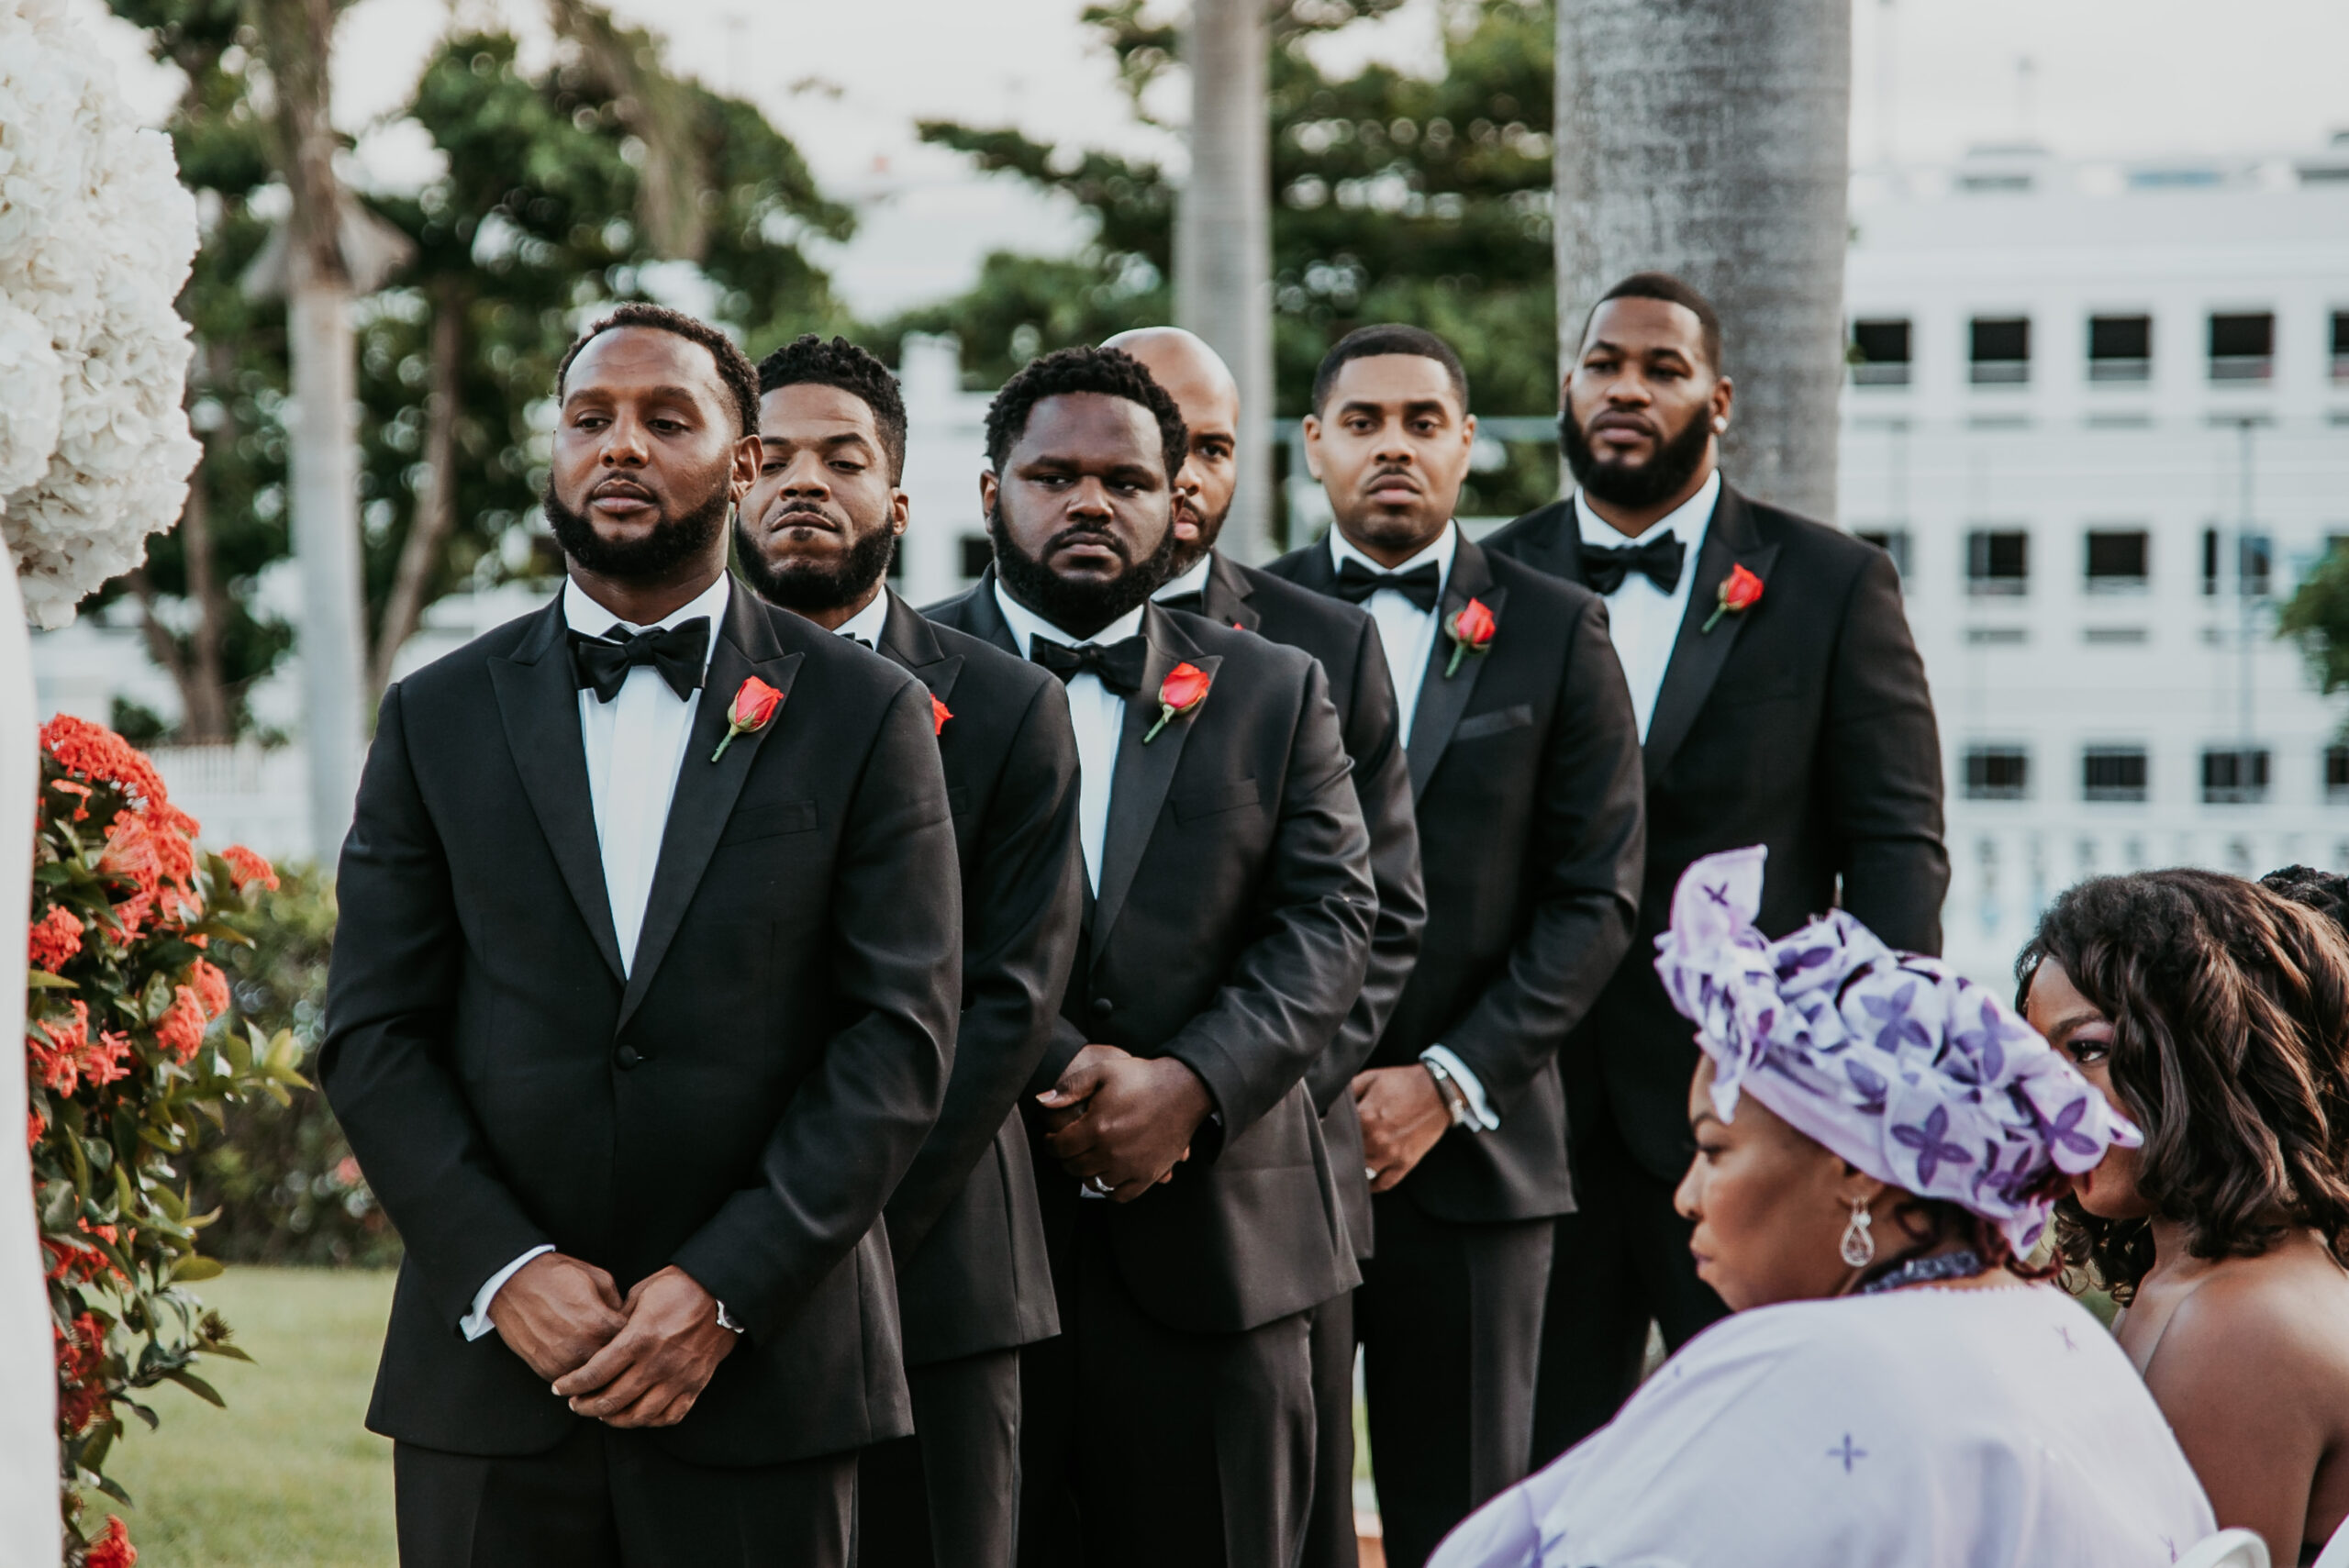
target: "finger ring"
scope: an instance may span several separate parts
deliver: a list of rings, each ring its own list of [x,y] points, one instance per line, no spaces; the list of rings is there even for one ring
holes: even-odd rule
[[[1110,1195],[1113,1191],[1111,1186],[1104,1181],[1098,1174],[1086,1178],[1086,1184],[1092,1191],[1102,1195]]]

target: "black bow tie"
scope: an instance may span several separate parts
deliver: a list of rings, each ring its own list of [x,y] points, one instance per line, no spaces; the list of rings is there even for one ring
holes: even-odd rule
[[[1433,612],[1440,599],[1442,588],[1442,569],[1433,561],[1404,572],[1383,572],[1372,568],[1351,557],[1340,564],[1335,595],[1353,604],[1362,605],[1374,594],[1383,589],[1401,593],[1423,613]]]
[[[1039,636],[1030,639],[1030,661],[1057,675],[1065,684],[1083,673],[1094,673],[1109,690],[1130,696],[1141,689],[1147,655],[1146,640],[1138,634],[1108,645],[1093,644],[1072,647]]]
[[[1675,591],[1683,569],[1686,546],[1675,534],[1664,534],[1645,543],[1619,546],[1595,545],[1585,540],[1579,544],[1579,560],[1586,584],[1603,595],[1616,592],[1632,571],[1645,575],[1660,592],[1669,595]]]
[[[836,634],[840,637],[869,651],[877,651],[874,642],[860,634],[843,631]]]
[[[652,629],[630,635],[617,624],[601,639],[573,630],[569,635],[577,687],[593,689],[601,702],[609,703],[618,695],[632,667],[653,666],[679,698],[688,701],[702,684],[707,658],[710,620],[703,616],[669,628]]]
[[[1185,592],[1155,598],[1154,601],[1162,609],[1205,615],[1204,595],[1203,590],[1190,590]]]

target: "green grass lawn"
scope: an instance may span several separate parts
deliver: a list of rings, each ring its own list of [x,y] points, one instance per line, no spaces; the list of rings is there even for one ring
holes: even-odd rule
[[[207,1303],[218,1307],[255,1365],[216,1360],[199,1368],[228,1402],[223,1411],[173,1385],[152,1399],[162,1427],[150,1433],[134,1421],[108,1467],[137,1502],[128,1511],[101,1496],[93,1499],[93,1515],[122,1511],[144,1568],[388,1568],[395,1564],[390,1442],[364,1431],[362,1423],[391,1296],[391,1273],[236,1267],[196,1289]]]

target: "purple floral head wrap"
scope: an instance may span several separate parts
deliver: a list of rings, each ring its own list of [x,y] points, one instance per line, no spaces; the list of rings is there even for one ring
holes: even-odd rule
[[[1657,969],[1677,1010],[1697,1024],[1698,1042],[1716,1065],[1711,1095],[1716,1114],[1729,1122],[1741,1094],[1749,1091],[1789,1124],[1871,1176],[1921,1196],[1949,1200],[1998,1223],[2020,1256],[2037,1245],[2049,1218],[2051,1168],[2074,1174],[2095,1167],[2110,1146],[2137,1147],[2143,1139],[2072,1066],[1995,995],[1931,958],[1893,951],[1846,912],[1836,910],[1774,943],[1755,929],[1766,849],[1757,846],[1709,855],[1689,865],[1675,889],[1668,930],[1657,939]]]

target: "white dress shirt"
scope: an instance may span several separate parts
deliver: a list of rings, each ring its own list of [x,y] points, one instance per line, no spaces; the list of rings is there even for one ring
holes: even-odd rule
[[[1089,884],[1097,896],[1119,740],[1125,719],[1126,699],[1088,672],[1068,681],[1065,690],[1080,760],[1080,837]],[[1069,647],[1112,644],[1140,633],[1144,613],[1140,606],[1087,638],[1078,639],[1058,628],[1011,597],[997,580],[993,586],[996,601],[1025,659],[1036,636]]]
[[[1683,568],[1675,589],[1668,595],[1642,573],[1630,572],[1620,587],[1607,597],[1610,632],[1634,706],[1640,738],[1644,741],[1678,632],[1688,606],[1698,557],[1722,486],[1718,469],[1692,498],[1632,540],[1592,512],[1579,489],[1573,506],[1582,543],[1612,548],[1645,544],[1666,534],[1676,536],[1684,546]]]
[[[610,703],[601,702],[593,688],[582,687],[577,695],[590,793],[611,914],[624,971],[631,968],[673,796],[697,703],[678,698],[656,668],[639,666],[629,669],[620,691]],[[731,577],[723,572],[708,589],[656,624],[662,629],[699,617],[709,620],[709,635],[704,659],[705,676],[729,606]],[[599,637],[619,626],[623,636],[653,628],[623,623],[573,582],[566,582],[562,606],[569,629]],[[542,1244],[519,1256],[484,1284],[460,1327],[468,1340],[479,1340],[493,1330],[487,1309],[503,1284],[528,1262],[555,1248]]]
[[[837,635],[846,638],[860,638],[869,647],[877,651],[889,613],[889,596],[885,588],[877,588],[870,603],[836,628]]]
[[[1163,602],[1180,595],[1194,594],[1203,595],[1213,562],[1212,552],[1203,555],[1193,566],[1169,582],[1152,594],[1153,600]]]
[[[1439,568],[1437,608],[1424,611],[1400,591],[1382,589],[1373,593],[1362,606],[1374,617],[1397,701],[1400,737],[1407,748],[1422,685],[1437,637],[1442,600],[1457,554],[1458,527],[1450,521],[1437,539],[1399,565],[1390,569],[1349,543],[1335,526],[1327,534],[1334,565],[1341,567],[1349,558],[1374,571],[1402,573],[1433,561]],[[1433,1043],[1421,1051],[1419,1060],[1440,1066],[1463,1090],[1474,1113],[1475,1128],[1487,1131],[1499,1126],[1477,1075],[1447,1047]]]
[[[1423,682],[1437,635],[1443,592],[1448,588],[1459,539],[1456,522],[1448,522],[1437,539],[1399,565],[1390,569],[1353,546],[1334,526],[1327,535],[1334,566],[1340,569],[1350,559],[1375,572],[1401,573],[1432,561],[1440,569],[1436,608],[1422,612],[1411,599],[1398,591],[1380,589],[1362,604],[1375,622],[1398,704],[1399,737],[1407,749]]]

